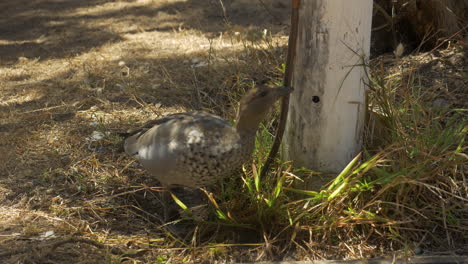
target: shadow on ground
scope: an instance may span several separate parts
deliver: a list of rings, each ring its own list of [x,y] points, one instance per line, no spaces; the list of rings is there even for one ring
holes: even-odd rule
[[[103,0],[81,1],[63,0],[59,1],[39,0],[22,0],[20,1],[1,1],[0,6],[0,63],[10,65],[16,63],[19,57],[36,58],[42,60],[72,56],[94,49],[106,44],[119,42],[125,39],[125,35],[153,31],[172,31],[180,29],[192,29],[207,33],[215,33],[215,36],[229,27],[237,26],[236,30],[240,30],[244,27],[253,26],[260,28],[266,27],[271,28],[273,22],[280,25],[289,15],[289,10],[280,1],[274,0],[266,1],[266,5],[253,4],[248,1],[225,1],[224,12],[218,1],[124,1],[107,1]]]

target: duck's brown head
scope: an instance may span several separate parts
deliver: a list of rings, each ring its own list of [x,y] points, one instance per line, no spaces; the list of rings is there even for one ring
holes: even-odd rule
[[[289,87],[280,86],[274,87],[262,86],[258,86],[248,91],[243,97],[240,102],[239,117],[238,115],[237,129],[241,132],[256,131],[260,123],[267,115],[269,111],[276,101],[283,96],[288,95],[293,89]]]

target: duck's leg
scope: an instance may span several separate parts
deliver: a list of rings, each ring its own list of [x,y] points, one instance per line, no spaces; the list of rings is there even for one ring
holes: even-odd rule
[[[170,218],[170,198],[171,200],[170,194],[171,190],[170,186],[162,184],[163,188],[164,189],[161,197],[163,209],[164,219],[165,222],[169,222]]]

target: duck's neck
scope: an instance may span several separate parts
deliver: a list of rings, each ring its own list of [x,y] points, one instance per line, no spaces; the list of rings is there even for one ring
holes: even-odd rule
[[[256,132],[257,132],[259,125],[253,126],[245,126],[241,123],[237,123],[236,128],[237,132],[241,135],[251,135],[255,136]]]
[[[242,140],[251,140],[255,139],[256,134],[257,130],[244,130],[237,128],[237,130]]]
[[[263,118],[260,115],[256,116],[248,115],[244,113],[241,112],[239,115],[236,126],[236,128],[239,134],[243,134],[248,135],[253,134],[254,137],[256,133]]]
[[[236,128],[241,140],[244,150],[250,154],[253,150],[255,145],[255,141],[256,133],[258,129],[258,123],[257,125],[247,124],[242,122],[242,119],[239,119]]]
[[[255,147],[255,144],[256,130],[250,130],[246,131],[240,130],[242,131],[238,131],[240,138],[240,142],[242,147],[242,151],[245,155],[243,162],[248,161],[246,160],[250,158],[253,151]]]

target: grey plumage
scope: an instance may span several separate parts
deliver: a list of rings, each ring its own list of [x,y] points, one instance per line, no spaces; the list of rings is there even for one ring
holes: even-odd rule
[[[180,185],[190,187],[200,187],[214,184],[217,180],[226,176],[232,172],[232,168],[240,167],[252,150],[254,137],[249,135],[242,136],[226,121],[217,116],[202,111],[183,113],[168,116],[150,128],[140,131],[125,140],[125,152],[136,157],[144,167],[162,183],[167,186],[174,185]]]

